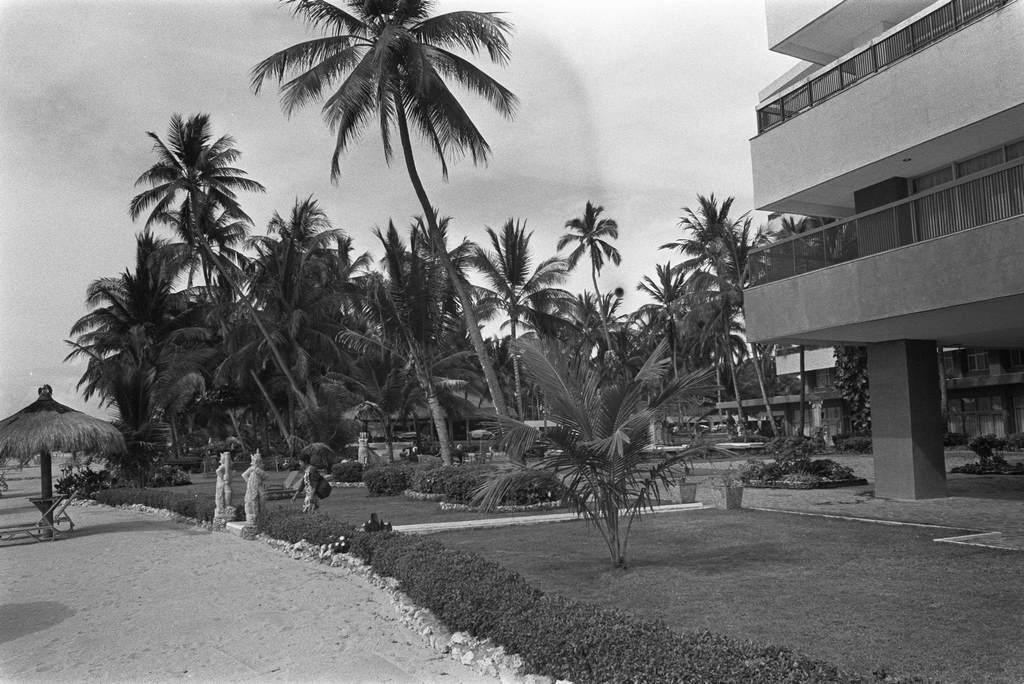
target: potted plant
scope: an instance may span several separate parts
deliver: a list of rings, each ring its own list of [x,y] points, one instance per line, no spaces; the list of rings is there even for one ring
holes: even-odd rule
[[[742,508],[743,482],[736,470],[728,470],[711,480],[712,489],[714,493],[713,502],[716,507],[726,509],[737,509]]]
[[[687,482],[687,477],[692,471],[692,464],[688,461],[683,461],[677,475],[679,499],[680,503],[696,503],[697,482]]]

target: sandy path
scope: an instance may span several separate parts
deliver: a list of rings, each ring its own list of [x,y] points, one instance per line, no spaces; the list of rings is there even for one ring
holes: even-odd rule
[[[260,542],[177,524],[154,515],[99,507],[73,507],[69,510],[78,528],[73,536],[56,542],[0,546],[0,681],[56,681],[149,682],[190,679],[198,681],[476,682],[493,681],[431,649],[398,621],[381,590],[336,568],[293,560]],[[0,525],[32,516],[23,504],[6,497],[0,500]]]

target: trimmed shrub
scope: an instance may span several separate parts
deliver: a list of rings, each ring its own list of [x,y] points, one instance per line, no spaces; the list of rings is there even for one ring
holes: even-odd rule
[[[92,497],[101,503],[112,506],[131,504],[139,504],[155,508],[166,509],[203,522],[213,522],[215,507],[212,498],[200,498],[198,494],[186,494],[146,488],[125,488],[106,489],[98,492]],[[245,520],[244,508],[241,504],[235,506],[235,521]]]
[[[872,453],[872,444],[871,437],[867,435],[837,435],[834,439],[835,447],[841,451],[862,454]]]
[[[414,491],[426,494],[444,494],[444,489],[443,464],[439,461],[435,463],[428,463],[415,468],[411,479],[410,488]]]
[[[364,468],[363,464],[358,461],[342,461],[332,466],[331,470],[332,480],[339,482],[360,482],[363,480]]]
[[[440,468],[443,492],[447,501],[453,503],[469,504],[472,500],[475,492],[487,479],[492,470],[473,466],[444,466]]]
[[[407,463],[399,461],[364,470],[362,481],[366,484],[369,496],[392,496],[400,494],[410,486],[414,467]]]
[[[336,541],[339,536],[351,537],[357,532],[355,528],[322,513],[302,513],[293,509],[279,509],[271,509],[258,518],[258,528],[260,532],[276,539],[294,543],[304,539],[313,544],[319,545]]]

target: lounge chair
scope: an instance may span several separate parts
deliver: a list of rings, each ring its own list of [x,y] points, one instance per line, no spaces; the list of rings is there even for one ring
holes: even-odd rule
[[[66,510],[72,499],[72,494],[58,496],[52,499],[44,498],[32,498],[28,499],[41,511],[41,516],[37,522],[0,527],[0,541],[8,541],[27,538],[31,538],[37,541],[49,541],[73,532],[75,525]]]

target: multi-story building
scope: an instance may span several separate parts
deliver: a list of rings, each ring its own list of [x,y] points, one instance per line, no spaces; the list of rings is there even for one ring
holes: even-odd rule
[[[946,494],[940,403],[938,346],[1004,350],[1024,345],[1024,0],[766,0],[771,49],[803,60],[763,92],[757,111],[759,133],[751,141],[755,206],[761,210],[832,218],[832,223],[771,245],[755,254],[755,284],[746,294],[747,332],[752,341],[810,345],[864,344],[868,349],[877,496],[900,498],[936,497]]]

